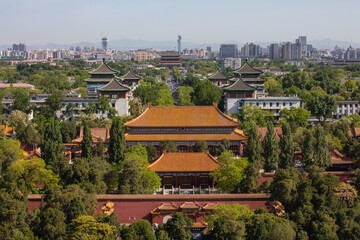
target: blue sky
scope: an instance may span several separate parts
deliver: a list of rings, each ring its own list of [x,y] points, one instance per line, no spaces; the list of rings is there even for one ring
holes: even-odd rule
[[[28,44],[42,44],[50,42],[61,43],[73,43],[83,41],[98,42],[102,33],[108,35],[110,39],[169,40],[175,40],[178,34],[182,35],[183,41],[201,43],[237,41],[244,42],[275,41],[273,42],[292,41],[300,35],[306,35],[311,40],[319,40],[328,38],[345,41],[360,42],[360,18],[359,14],[360,0],[304,0],[300,1],[290,0],[190,0],[157,0],[151,1],[137,0],[0,0],[0,44],[10,44],[14,42],[24,42]]]

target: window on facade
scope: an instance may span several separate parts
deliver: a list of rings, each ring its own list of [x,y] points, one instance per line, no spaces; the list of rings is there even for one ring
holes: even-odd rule
[[[290,106],[292,106],[292,102],[290,102]]]
[[[232,92],[230,94],[230,98],[236,98],[236,93]]]
[[[277,101],[276,106],[279,107],[280,103],[278,102]]]
[[[266,105],[265,101],[263,104],[263,107],[267,106]]]
[[[259,106],[259,103],[256,103],[257,106]]]
[[[271,108],[273,104],[270,102],[270,106]]]
[[[115,108],[115,103],[112,103],[112,107]]]
[[[287,103],[283,102],[283,106],[287,105],[285,104]]]
[[[240,101],[239,106],[242,107],[243,105],[242,101],[241,103]]]

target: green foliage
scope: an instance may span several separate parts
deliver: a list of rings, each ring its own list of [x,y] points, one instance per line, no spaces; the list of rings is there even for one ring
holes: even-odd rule
[[[294,153],[295,149],[294,144],[292,138],[290,126],[289,124],[285,122],[282,126],[282,136],[280,136],[279,147],[280,147],[279,162],[279,168],[283,168],[283,169],[292,167],[293,165],[294,157]]]
[[[23,134],[22,138],[25,144],[26,144],[32,147],[37,147],[41,142],[40,136],[36,129],[33,126],[29,125],[25,128],[25,130]]]
[[[41,144],[42,157],[47,165],[49,165],[51,170],[52,170],[57,174],[63,175],[68,168],[69,167],[65,156],[64,155],[64,149],[62,143],[62,135],[61,137],[59,122],[53,118],[50,118],[48,122],[44,133],[44,137],[42,145]]]
[[[210,174],[214,179],[216,183],[216,186],[224,192],[231,193],[240,193],[240,184],[245,176],[244,171],[248,163],[246,158],[235,158],[232,152],[226,151],[219,156],[218,161],[219,163],[216,170]]]
[[[317,117],[321,122],[325,122],[328,118],[332,116],[336,109],[336,102],[332,96],[327,95],[323,95],[321,96],[315,96],[308,101],[307,103],[307,107],[311,114]]]
[[[25,158],[24,157],[23,153],[19,146],[21,146],[20,145],[19,141],[10,139],[1,139],[0,137],[0,171],[2,176],[4,175],[8,167],[15,161],[21,159]]]
[[[1,188],[0,191],[0,223],[1,221],[0,229],[1,239],[33,239],[31,231],[30,231],[26,221],[26,213],[28,209],[27,206],[28,201],[26,197],[19,192],[9,191],[10,189]]]
[[[288,240],[296,240],[296,233],[289,220],[277,217],[272,214],[268,213],[264,213],[262,214],[257,214],[253,215],[251,220],[247,226],[247,239],[252,240],[262,239],[271,240],[279,239]]]
[[[151,80],[149,81],[143,81],[134,91],[134,97],[140,98],[143,104],[146,105],[151,102],[154,106],[172,106],[174,101],[171,92],[169,88],[166,84],[161,82],[156,82],[155,80]]]
[[[199,141],[196,141],[193,147],[193,151],[196,152],[206,152],[206,151],[208,148],[207,142],[202,140],[197,140]]]
[[[121,194],[153,194],[161,185],[161,179],[157,175],[157,174],[149,169],[145,165],[147,162],[147,155],[146,148],[140,145],[136,145],[129,148],[125,155],[125,158],[123,168],[120,172],[118,178],[118,189]]]
[[[267,121],[272,121],[273,115],[273,114],[261,109],[260,107],[253,105],[245,105],[243,108],[241,113],[239,117],[240,122],[242,122],[242,129],[246,129],[249,128],[250,123],[253,122],[260,127],[266,127],[267,125]]]
[[[249,162],[251,163],[254,162],[259,162],[261,161],[260,150],[260,144],[258,130],[256,125],[254,121],[250,122],[249,128],[245,131],[245,134],[248,138],[248,142],[244,152],[245,157],[247,157]]]
[[[317,125],[315,129],[314,137],[315,137],[314,153],[314,157],[315,163],[316,164],[321,167],[326,167],[331,166],[331,158],[329,153],[328,144],[327,138],[325,134],[324,129],[321,125]]]
[[[147,144],[146,149],[148,156],[148,161],[152,161],[156,159],[157,157],[157,152],[156,148],[152,145],[148,145]]]
[[[263,146],[264,154],[263,152],[264,164],[264,170],[268,172],[275,170],[278,164],[278,160],[277,145],[277,141],[275,137],[274,128],[272,123],[268,121],[267,132],[267,133],[262,142]]]
[[[93,144],[91,132],[89,124],[87,121],[84,121],[83,124],[83,139],[81,144],[81,148],[82,152],[81,154],[82,158],[90,159],[93,157],[92,154],[92,146]]]
[[[283,95],[282,86],[279,82],[277,82],[274,78],[270,77],[264,84],[265,88],[265,90],[269,95],[270,96],[281,96]]]
[[[214,103],[219,104],[219,103],[221,99],[222,90],[219,88],[215,86],[208,80],[204,80],[197,84],[194,88],[194,92],[192,96],[193,102],[196,106],[210,106]]]
[[[198,85],[201,81],[200,79],[191,74],[189,74],[182,83],[183,86],[187,86],[193,88]]]
[[[307,169],[313,165],[313,136],[311,131],[307,130],[306,132],[305,130],[305,137],[302,144],[302,162],[306,170]]]
[[[94,151],[94,156],[100,158],[100,159],[104,159],[104,153],[105,147],[102,139],[100,137],[98,141],[96,144]]]
[[[130,115],[131,115],[135,117],[139,116],[139,115],[145,111],[146,107],[139,98],[134,98],[129,101],[130,110]]]
[[[79,239],[98,240],[103,239],[107,240],[114,239],[114,235],[113,234],[116,228],[106,223],[100,223],[95,220],[94,217],[90,216],[79,216],[79,217],[73,220],[69,227],[69,233],[70,239]]]
[[[176,92],[177,96],[177,105],[180,106],[194,106],[194,104],[191,100],[191,97],[194,92],[194,90],[192,87],[188,86],[179,86]]]
[[[65,224],[66,217],[64,213],[60,210],[55,208],[49,207],[47,208],[42,210],[37,217],[32,223],[31,228],[35,235],[42,239],[50,239],[48,240],[57,239],[64,239],[66,232],[66,222]]]
[[[163,140],[165,141],[161,141],[159,145],[161,149],[166,151],[167,152],[178,152],[177,146],[176,145],[173,141],[169,140]]]
[[[146,220],[142,219],[131,223],[130,227],[129,225],[129,230],[128,230],[132,237],[132,239],[145,240],[156,240],[156,237],[154,232],[153,232],[151,224]]]
[[[27,113],[29,112],[30,104],[30,97],[28,91],[24,89],[18,88],[16,88],[14,92],[14,102],[13,109],[15,110],[19,110],[23,112]]]
[[[122,120],[120,117],[114,117],[112,121],[111,129],[110,130],[109,149],[108,151],[110,164],[111,163],[118,163],[119,161],[123,161],[124,157],[125,147],[126,143],[125,142],[125,138]]]
[[[18,186],[25,186],[25,189],[32,193],[38,193],[40,188],[42,188],[50,186],[57,185],[59,178],[53,174],[52,170],[47,170],[44,160],[37,158],[33,158],[29,160],[17,160],[12,163],[8,169],[8,173],[12,179],[16,182]]]
[[[193,237],[188,227],[192,226],[193,222],[186,214],[182,213],[177,213],[173,218],[169,219],[165,227],[166,230],[170,239],[175,240],[189,240]]]
[[[68,182],[74,184],[79,184],[81,187],[83,189],[90,193],[96,193],[98,194],[106,192],[107,188],[105,181],[105,177],[106,177],[110,170],[110,165],[107,161],[100,157],[95,157],[89,160],[81,158],[73,160],[72,171],[72,175]]]
[[[296,124],[297,127],[302,127],[304,128],[308,126],[308,120],[310,116],[310,113],[304,109],[303,108],[299,108],[291,107],[289,111],[287,108],[282,109],[280,112],[280,121],[286,121],[290,124]]]

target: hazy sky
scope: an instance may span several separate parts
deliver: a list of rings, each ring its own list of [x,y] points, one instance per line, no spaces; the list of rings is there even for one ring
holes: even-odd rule
[[[178,34],[182,35],[183,41],[201,43],[208,42],[224,42],[234,40],[242,42],[261,41],[292,41],[300,35],[306,35],[311,40],[319,40],[327,38],[346,41],[360,42],[360,17],[359,13],[360,5],[360,0],[260,0],[155,0],[151,1],[137,0],[0,0],[0,44],[9,44],[17,42],[24,42],[29,45],[33,44],[56,43],[74,43],[82,41],[100,42],[101,32],[109,36],[110,41],[124,38],[144,40],[176,40]]]

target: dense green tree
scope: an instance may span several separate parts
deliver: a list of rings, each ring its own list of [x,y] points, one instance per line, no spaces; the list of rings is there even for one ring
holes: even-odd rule
[[[269,95],[270,96],[282,96],[283,94],[282,85],[277,81],[273,78],[271,77],[264,83],[265,89],[265,90]]]
[[[64,239],[66,234],[66,222],[65,224],[66,217],[64,213],[60,210],[56,208],[49,207],[42,210],[37,217],[32,223],[31,228],[35,235],[42,239],[50,239],[48,240],[57,239]]]
[[[105,148],[103,140],[100,137],[98,141],[96,144],[94,151],[94,156],[96,157],[100,157],[98,158],[104,159],[104,150]]]
[[[86,212],[84,204],[80,196],[75,196],[70,202],[69,208],[68,211],[68,219],[75,219],[79,217],[80,216],[86,215]]]
[[[310,99],[307,103],[307,107],[310,111],[312,115],[316,116],[321,122],[325,122],[328,118],[332,116],[336,109],[336,102],[332,96],[326,95],[322,95],[318,96],[315,96]]]
[[[118,163],[119,161],[123,161],[124,157],[125,147],[125,137],[123,127],[122,119],[119,117],[114,117],[112,121],[111,129],[110,130],[109,149],[108,151],[110,164],[111,163]]]
[[[91,216],[79,216],[78,218],[74,219],[72,223],[69,226],[69,231],[70,239],[103,239],[107,240],[114,239],[114,237],[113,232],[114,234],[116,227],[112,226],[107,223],[101,223],[97,222],[95,218]]]
[[[275,215],[268,213],[264,213],[262,214],[257,214],[253,215],[251,221],[247,225],[247,239],[252,240],[262,239],[271,240],[279,239],[288,240],[296,240],[296,233],[289,220],[277,217]]]
[[[280,111],[280,115],[281,121],[286,121],[291,124],[293,123],[300,127],[307,127],[308,125],[308,120],[310,116],[310,113],[304,109],[303,108],[299,108],[291,107],[289,111],[287,108],[285,108]]]
[[[253,162],[249,162],[244,171],[245,179],[244,177],[240,184],[240,188],[241,192],[246,193],[253,193],[257,192],[258,189],[260,184],[259,183],[258,179],[261,177],[260,170],[262,168],[262,164],[261,161],[257,161]]]
[[[188,86],[192,88],[193,88],[198,85],[201,81],[200,79],[191,74],[188,74],[184,81],[183,81],[182,85],[184,86]]]
[[[276,169],[278,164],[278,159],[279,161],[277,150],[277,141],[275,137],[274,128],[272,123],[268,121],[267,129],[267,133],[262,142],[264,151],[263,155],[264,161],[264,170],[268,172],[270,172]]]
[[[139,98],[133,98],[133,99],[129,101],[130,111],[129,109],[130,115],[131,115],[135,117],[139,116],[139,115],[145,111],[146,107],[147,106],[143,104]]]
[[[206,152],[207,148],[208,150],[207,142],[202,140],[197,140],[199,141],[196,141],[193,147],[193,151],[196,152]]]
[[[30,191],[32,193],[38,193],[40,188],[44,188],[48,186],[57,185],[59,180],[57,176],[55,176],[51,170],[47,170],[45,163],[42,159],[38,158],[33,158],[25,161],[21,160],[16,160],[10,165],[8,169],[8,173],[12,179],[16,182],[19,187],[24,185],[25,189],[24,190]]]
[[[157,152],[156,148],[152,145],[148,145],[147,144],[146,149],[148,156],[148,161],[152,161],[156,159],[157,157]]]
[[[194,92],[194,90],[192,87],[188,86],[179,86],[176,92],[177,96],[177,105],[180,106],[194,106],[194,104],[191,100],[191,97]]]
[[[216,183],[216,186],[224,192],[231,193],[240,193],[240,184],[245,176],[244,171],[248,163],[246,158],[235,158],[232,152],[228,151],[224,151],[218,158],[219,163],[216,170],[210,174],[214,179]]]
[[[0,191],[0,234],[2,239],[34,239],[26,221],[26,214],[28,209],[27,204],[27,197],[18,191],[12,191],[9,189],[1,188]]]
[[[45,101],[45,105],[49,110],[52,114],[52,116],[55,116],[55,112],[61,109],[62,107],[61,101],[64,96],[64,94],[60,91],[54,91],[53,93],[49,95]]]
[[[62,121],[60,124],[60,130],[62,137],[63,143],[71,143],[72,141],[76,136],[77,135],[76,126],[74,123],[71,123],[67,121]]]
[[[244,152],[245,157],[247,157],[249,162],[250,163],[254,162],[261,161],[260,150],[260,144],[258,130],[256,125],[254,121],[250,122],[249,128],[245,131],[245,134],[248,138],[248,142]]]
[[[166,151],[167,152],[178,152],[177,146],[176,145],[173,141],[169,140],[163,140],[165,141],[161,141],[159,145],[161,149]]]
[[[4,139],[0,138],[0,172],[2,176],[5,175],[7,168],[15,161],[21,159],[25,158],[24,157],[23,151],[19,148],[20,144],[19,141],[10,139]]]
[[[134,155],[124,160],[124,165],[123,169],[119,175],[118,181],[119,185],[118,187],[119,193],[124,194],[153,194],[161,185],[161,180],[156,173],[150,170],[144,166],[144,160],[139,156]]]
[[[63,174],[66,170],[68,166],[67,160],[64,155],[64,149],[62,143],[62,135],[61,137],[59,122],[53,118],[50,118],[47,124],[44,134],[43,142],[41,148],[42,153],[41,155],[47,165],[49,165],[51,169],[57,174]]]
[[[331,159],[329,151],[327,141],[328,143],[327,138],[325,134],[324,129],[321,125],[317,125],[315,129],[314,138],[315,136],[314,154],[314,158],[315,162],[318,166],[325,167],[331,166]]]
[[[165,227],[168,234],[171,239],[176,240],[190,240],[192,237],[191,230],[187,227],[192,226],[193,222],[186,214],[182,213],[177,213],[173,218],[169,219]]]
[[[81,144],[81,148],[82,152],[81,154],[82,158],[91,159],[93,154],[92,153],[92,148],[93,142],[90,127],[88,122],[84,120],[83,125],[83,139]]]
[[[282,126],[282,136],[280,136],[279,146],[280,150],[279,159],[279,168],[289,168],[293,166],[294,156],[294,150],[295,152],[294,144],[292,138],[290,126],[289,124],[285,122]]]
[[[308,131],[305,131],[305,137],[302,144],[302,162],[305,168],[306,169],[311,166],[313,165],[313,143],[313,138],[312,133],[310,130],[306,130]]]
[[[218,104],[220,102],[222,93],[221,89],[215,86],[208,80],[204,80],[197,84],[194,88],[194,90],[192,98],[193,99],[193,103],[198,106],[210,106],[214,103]]]
[[[256,125],[260,127],[266,127],[267,123],[267,121],[271,121],[273,116],[272,115],[272,114],[267,111],[263,110],[259,107],[254,105],[245,105],[242,110],[241,114],[239,115],[239,119],[242,124],[241,128],[245,130],[248,129],[251,122],[255,122]]]
[[[151,224],[146,220],[142,219],[131,223],[132,224],[128,227],[131,229],[129,229],[132,236],[132,239],[145,240],[156,240],[156,237],[154,232],[153,232]]]
[[[41,143],[41,139],[39,134],[33,126],[29,125],[25,128],[22,138],[24,143],[30,146],[35,148],[36,147]]]
[[[23,112],[28,113],[30,108],[30,97],[28,93],[25,89],[17,88],[14,92],[14,100],[13,109],[15,110],[19,110]]]

